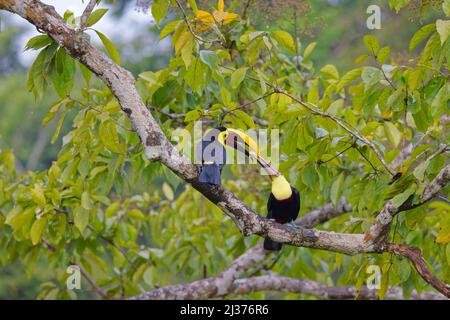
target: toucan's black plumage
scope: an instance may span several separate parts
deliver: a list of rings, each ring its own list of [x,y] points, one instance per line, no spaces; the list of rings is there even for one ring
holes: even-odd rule
[[[272,192],[267,202],[267,207],[268,213],[267,218],[275,220],[278,223],[283,224],[293,222],[297,218],[300,208],[300,196],[299,191],[295,188],[291,186],[292,193],[290,197],[286,199],[282,200],[277,200]],[[264,239],[264,249],[272,251],[278,251],[282,249],[282,244],[269,239]]]
[[[226,151],[224,146],[218,140],[218,136],[221,132],[226,131],[226,127],[219,127],[214,129],[207,132],[198,146],[196,152],[200,154],[200,158],[202,162],[200,169],[199,182],[208,184],[217,185],[221,185],[221,173],[224,166],[226,162]]]

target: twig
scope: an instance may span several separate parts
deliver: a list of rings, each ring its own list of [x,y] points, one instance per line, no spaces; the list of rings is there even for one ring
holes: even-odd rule
[[[90,0],[88,4],[84,10],[81,17],[80,18],[80,30],[84,30],[85,28],[86,23],[90,15],[95,7],[97,3],[97,0]]]
[[[325,161],[319,160],[318,163],[319,165],[327,163],[337,158],[353,147],[353,145],[350,145],[350,146],[340,152],[331,158]]]
[[[88,225],[87,228],[96,234],[103,240],[117,249],[125,258],[131,265],[132,263],[132,262],[130,258],[128,256],[125,250],[114,242],[114,241],[108,238],[103,235],[98,231],[91,225]]]
[[[81,265],[74,263],[70,263],[70,264],[75,266],[80,269],[79,270],[81,274],[87,281],[91,286],[97,294],[104,298],[108,298],[108,296],[107,292],[97,285],[96,283],[88,273],[81,266]]]
[[[242,19],[244,19],[245,20],[247,16],[248,10],[251,5],[253,1],[254,0],[247,0],[246,5],[245,3],[244,9],[242,15]]]
[[[229,114],[235,111],[235,110],[244,109],[248,106],[253,104],[274,94],[275,92],[276,91],[272,91],[268,93],[255,99],[249,102],[243,104],[237,107],[230,110],[225,111],[221,116],[221,122],[220,120],[221,124],[228,113]]]
[[[379,171],[378,170],[373,164],[363,153],[356,145],[355,148],[360,154],[371,166],[375,172],[375,173]]]

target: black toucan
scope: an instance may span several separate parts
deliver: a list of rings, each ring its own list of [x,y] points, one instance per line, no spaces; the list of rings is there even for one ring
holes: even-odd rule
[[[202,164],[200,168],[199,182],[202,183],[214,185],[221,185],[221,174],[223,167],[226,163],[226,145],[243,153],[249,158],[255,151],[259,156],[259,150],[255,141],[249,136],[240,130],[223,127],[218,127],[208,131],[203,137],[201,143],[197,144],[196,151],[197,159],[201,159]]]
[[[202,164],[200,168],[199,182],[208,184],[217,185],[221,185],[221,173],[226,161],[226,151],[224,146],[219,139],[219,135],[227,129],[223,127],[219,127],[208,131],[203,137],[201,142],[197,145],[196,154],[200,156],[201,162]]]
[[[268,213],[267,218],[272,219],[281,224],[289,223],[293,223],[299,214],[300,206],[300,195],[298,190],[290,185],[283,175],[273,176],[272,181],[271,193],[268,200],[267,207]],[[269,239],[264,239],[264,250],[277,251],[281,250],[282,244]]]
[[[300,194],[298,190],[290,185],[286,178],[279,172],[270,166],[270,164],[262,158],[257,147],[249,146],[250,151],[250,156],[254,156],[259,164],[267,171],[271,180],[271,193],[268,200],[267,207],[268,214],[266,218],[274,220],[278,223],[282,224],[289,223],[293,223],[298,216],[300,209]],[[265,239],[264,244],[264,249],[271,251],[278,251],[282,249],[282,244],[269,239]]]

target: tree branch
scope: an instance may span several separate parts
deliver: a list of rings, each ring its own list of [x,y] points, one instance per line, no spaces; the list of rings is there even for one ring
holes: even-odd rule
[[[246,294],[261,291],[273,291],[297,293],[316,297],[322,299],[378,299],[378,295],[377,290],[371,290],[366,287],[362,287],[358,293],[357,287],[349,286],[325,286],[315,281],[285,277],[274,275],[266,275],[257,277],[236,280],[233,285],[232,290],[228,295],[231,296]],[[444,296],[439,294],[426,292],[419,296],[415,290],[411,296],[414,299],[439,300],[447,300]],[[385,300],[402,300],[404,297],[402,289],[397,287],[389,290],[385,296]]]
[[[88,19],[91,14],[97,3],[97,0],[90,0],[88,4],[82,14],[80,18],[80,30],[84,30],[85,28],[86,23]]]
[[[433,180],[425,189],[419,203],[413,206],[407,206],[400,208],[396,207],[393,201],[388,201],[384,206],[380,213],[377,216],[373,224],[370,228],[365,237],[366,242],[370,240],[378,245],[384,243],[387,239],[393,218],[399,213],[424,204],[430,200],[450,182],[450,163],[443,168]]]
[[[450,298],[450,286],[446,284],[441,281],[435,276],[432,273],[429,269],[426,262],[423,257],[420,249],[415,247],[411,247],[406,245],[395,244],[389,243],[384,246],[384,250],[387,252],[393,253],[397,255],[403,256],[409,259],[417,271],[424,280],[431,285],[437,290],[446,296]]]
[[[96,284],[96,283],[88,273],[78,264],[70,263],[73,265],[74,265],[79,268],[81,274],[91,286],[97,294],[104,298],[108,298],[108,295],[105,290],[104,290]]]

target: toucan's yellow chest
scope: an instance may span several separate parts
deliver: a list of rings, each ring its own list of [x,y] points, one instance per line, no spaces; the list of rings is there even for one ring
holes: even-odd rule
[[[278,200],[284,200],[289,199],[292,195],[292,189],[289,183],[284,176],[280,175],[281,176],[274,177],[272,181],[272,188],[271,190],[274,197]]]

